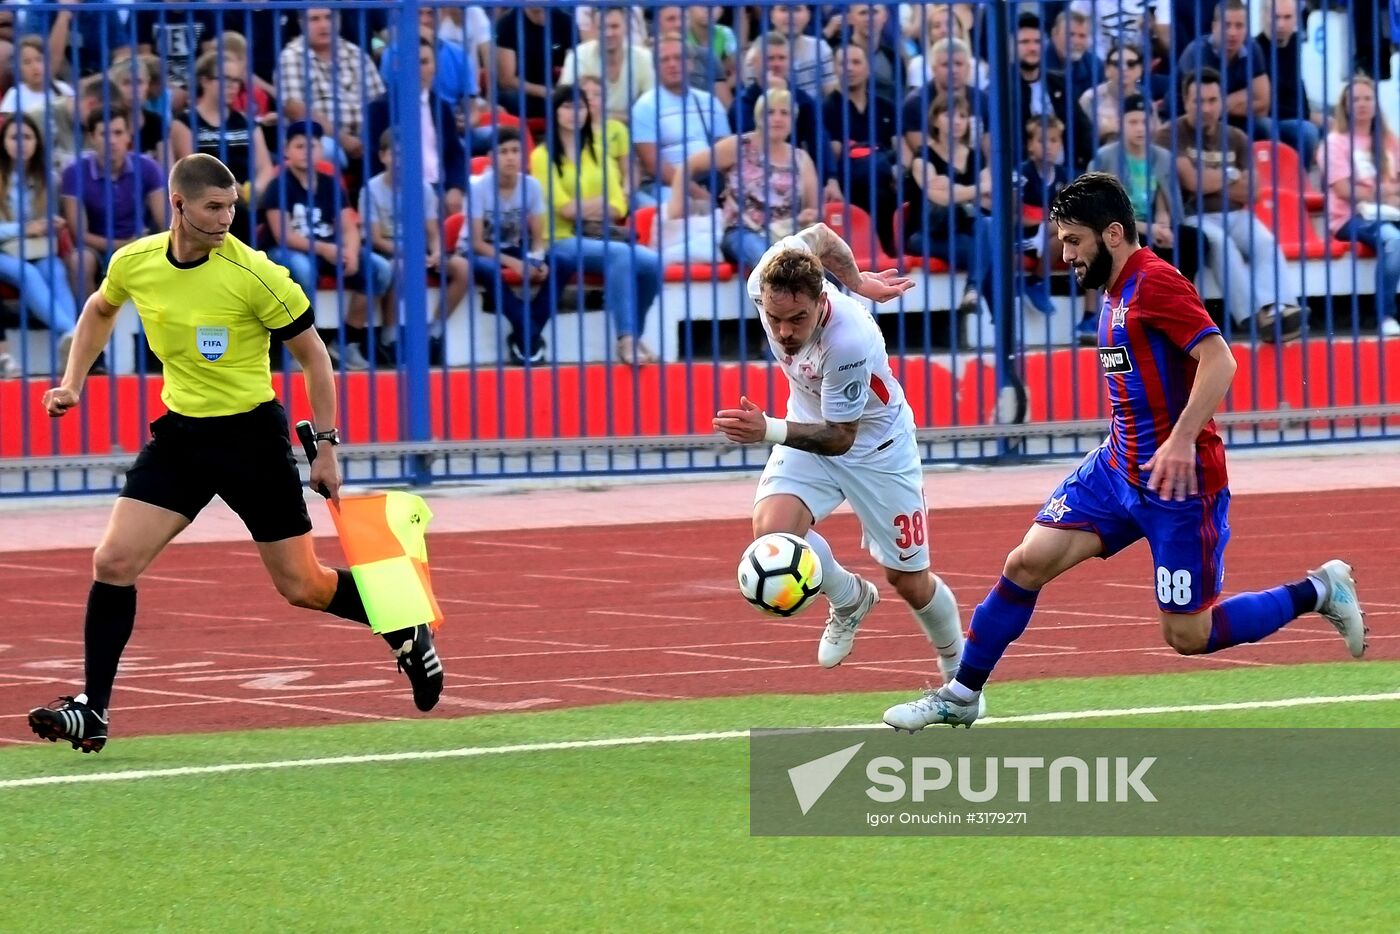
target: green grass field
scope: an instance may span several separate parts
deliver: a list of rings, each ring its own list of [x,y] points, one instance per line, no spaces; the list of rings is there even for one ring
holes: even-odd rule
[[[741,738],[305,767],[28,787],[4,786],[14,779],[768,727],[873,723],[898,694],[785,696],[619,705],[566,711],[302,729],[128,739],[118,737],[101,755],[83,757],[65,747],[18,747],[0,752],[0,931],[164,931],[855,930],[978,930],[1382,931],[1400,929],[1400,853],[1387,838],[756,838],[749,836],[747,743]],[[1008,683],[988,693],[991,716],[1383,693],[1400,690],[1400,662],[1213,671],[1202,674]],[[1392,701],[1093,718],[1046,726],[1400,727],[1400,702]]]

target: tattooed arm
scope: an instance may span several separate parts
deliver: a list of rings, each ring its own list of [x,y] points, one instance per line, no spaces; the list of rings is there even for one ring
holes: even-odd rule
[[[816,223],[802,230],[796,235],[806,242],[809,247],[822,263],[823,267],[844,285],[854,291],[858,291],[861,285],[861,274],[850,247],[829,227],[823,223]]]
[[[842,284],[856,294],[878,303],[894,300],[915,286],[914,282],[892,269],[879,272],[862,272],[857,265],[852,250],[841,237],[825,224],[818,223],[802,230],[796,236],[804,241],[826,270]]]

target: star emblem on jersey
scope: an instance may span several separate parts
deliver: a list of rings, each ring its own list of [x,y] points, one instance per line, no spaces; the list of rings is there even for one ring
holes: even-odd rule
[[[1120,298],[1119,305],[1110,307],[1111,313],[1111,327],[1115,328],[1124,327],[1126,322],[1126,317],[1128,309],[1127,301]]]
[[[1043,513],[1055,522],[1062,522],[1064,515],[1073,509],[1066,504],[1067,495],[1062,495],[1052,498],[1043,509]]]

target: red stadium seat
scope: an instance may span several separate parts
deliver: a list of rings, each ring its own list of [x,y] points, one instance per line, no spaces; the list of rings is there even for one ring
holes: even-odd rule
[[[732,264],[726,262],[717,264],[703,263],[672,263],[663,270],[663,282],[706,281],[731,281],[736,273]],[[632,222],[639,241],[642,245],[654,246],[656,234],[657,206],[644,206],[636,209],[632,216]]]
[[[838,202],[828,202],[823,206],[822,221],[840,236],[851,248],[858,266],[866,270],[890,269],[899,266],[898,261],[885,253],[874,230],[870,215],[863,209],[857,206]]]
[[[448,251],[454,250],[461,233],[462,228],[465,222],[465,215],[461,213],[455,213],[445,218],[443,225],[444,249]]]
[[[1297,191],[1301,187],[1305,207],[1310,211],[1318,211],[1323,209],[1325,202],[1323,194],[1314,188],[1296,150],[1286,144],[1264,140],[1253,143],[1253,155],[1256,168],[1260,173],[1265,191],[1283,189]]]
[[[1281,188],[1269,193],[1261,193],[1254,204],[1256,216],[1275,234],[1284,257],[1289,260],[1330,258],[1345,255],[1350,248],[1349,242],[1333,239],[1330,244],[1319,235],[1306,211],[1302,195],[1290,189]]]
[[[479,156],[473,157],[470,164],[470,174],[475,177],[484,174],[487,170],[491,168],[492,156],[488,154]]]
[[[528,158],[534,147],[533,138],[530,127],[522,124],[519,118],[509,114],[498,108],[494,113],[487,111],[480,114],[477,119],[477,127],[514,127],[521,133],[525,158],[528,166]]]

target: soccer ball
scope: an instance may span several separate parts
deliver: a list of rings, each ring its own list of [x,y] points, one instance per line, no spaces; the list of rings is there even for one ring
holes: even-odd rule
[[[805,609],[820,591],[822,576],[819,558],[804,539],[789,533],[780,532],[767,534],[757,539],[745,550],[738,568],[739,591],[747,601],[761,612],[782,617],[790,617]]]

